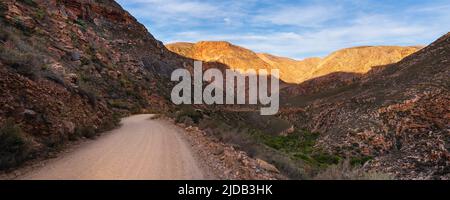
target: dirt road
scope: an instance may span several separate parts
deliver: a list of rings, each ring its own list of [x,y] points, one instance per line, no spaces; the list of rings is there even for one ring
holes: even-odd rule
[[[56,159],[50,161],[39,169],[35,169],[18,179],[36,179],[40,180],[55,179],[83,180],[85,179],[116,180],[169,179],[208,179],[206,173],[201,168],[190,148],[190,145],[186,143],[180,131],[184,131],[168,122],[160,120],[150,120],[151,115],[137,115],[123,119],[121,127],[93,141],[88,142]]]

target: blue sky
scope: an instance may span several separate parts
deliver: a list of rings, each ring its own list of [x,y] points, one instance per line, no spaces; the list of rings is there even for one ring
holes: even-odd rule
[[[427,1],[417,0],[308,0],[202,0],[117,0],[121,5],[146,26],[149,31],[158,39],[165,43],[178,42],[194,42],[208,40],[225,40],[258,52],[262,52],[299,59],[318,56],[322,57],[336,50],[348,47],[370,45],[427,45],[446,33],[450,31],[450,0],[431,0]]]

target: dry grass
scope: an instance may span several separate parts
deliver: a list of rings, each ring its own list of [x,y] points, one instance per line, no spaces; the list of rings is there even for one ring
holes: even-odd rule
[[[339,164],[331,166],[325,170],[314,177],[314,179],[319,180],[392,180],[394,179],[391,175],[382,173],[374,172],[368,172],[364,171],[361,167],[356,167],[352,166],[350,160],[346,160],[344,161],[339,163]]]

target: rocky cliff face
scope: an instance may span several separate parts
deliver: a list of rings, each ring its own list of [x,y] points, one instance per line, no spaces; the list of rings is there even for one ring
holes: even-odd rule
[[[295,122],[300,127],[322,133],[316,148],[325,149],[330,152],[348,157],[367,156],[376,158],[364,166],[368,169],[374,169],[391,173],[397,175],[397,177],[409,179],[414,178],[421,179],[448,178],[450,166],[449,144],[450,139],[449,124],[450,103],[449,82],[450,67],[449,61],[450,34],[447,34],[431,45],[395,64],[388,65],[374,70],[367,75],[350,83],[324,90],[311,94],[306,93],[293,102],[303,102],[296,106],[304,106],[307,110],[302,114],[289,114],[285,116]]]
[[[8,158],[2,162],[0,167],[7,167],[15,164],[26,158],[35,156],[36,152],[44,152],[69,140],[84,136],[88,137],[97,132],[113,127],[119,116],[148,109],[163,110],[169,106],[166,100],[170,87],[164,80],[174,68],[189,65],[190,61],[170,52],[128,13],[112,0],[93,1],[89,0],[7,0],[0,3],[0,124],[11,123],[21,129],[21,141],[31,144],[25,156]]]

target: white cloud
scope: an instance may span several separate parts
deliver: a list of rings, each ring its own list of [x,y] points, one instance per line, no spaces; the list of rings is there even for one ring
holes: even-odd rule
[[[334,19],[339,16],[342,11],[339,6],[317,5],[311,5],[313,6],[308,6],[286,7],[276,8],[269,10],[265,10],[258,15],[254,17],[255,22],[260,23],[268,22],[277,25],[290,25],[304,27],[318,27],[322,26],[324,22]]]
[[[156,37],[167,43],[179,41],[195,42],[205,40],[224,40],[240,45],[258,52],[265,52],[299,59],[312,56],[324,56],[338,49],[354,46],[367,45],[426,45],[450,30],[450,11],[450,2],[444,3],[432,2],[425,5],[416,5],[388,10],[383,7],[377,9],[371,8],[376,3],[369,1],[345,1],[333,2],[316,0],[314,4],[289,6],[266,0],[217,1],[181,0],[118,0],[134,15],[141,20],[146,20],[148,27]]]
[[[399,45],[404,44],[421,45],[415,42],[425,38],[431,38],[436,37],[430,29],[422,25],[409,24],[396,22],[385,16],[374,15],[376,16],[363,16],[352,21],[350,25],[346,26],[331,27],[303,33],[287,32],[279,32],[267,34],[266,33],[254,34],[218,34],[207,32],[183,32],[176,34],[170,42],[181,41],[187,41],[194,42],[202,40],[221,40],[230,41],[238,45],[240,45],[258,52],[266,52],[278,55],[301,59],[311,56],[324,56],[336,50],[353,46],[372,45]]]
[[[119,0],[120,3],[130,5],[128,9],[132,14],[139,18],[148,18],[158,23],[168,23],[178,21],[186,21],[194,19],[205,19],[214,17],[218,16],[222,14],[220,8],[212,4],[206,2],[200,1],[167,0]]]

